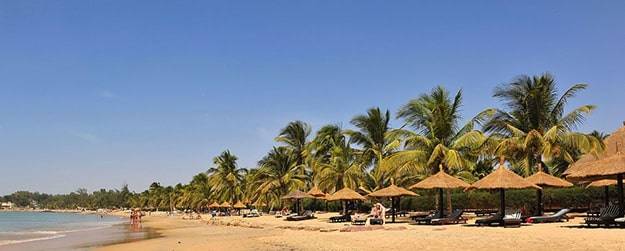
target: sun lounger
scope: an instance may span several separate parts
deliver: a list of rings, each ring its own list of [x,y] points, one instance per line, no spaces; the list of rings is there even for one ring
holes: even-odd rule
[[[600,214],[598,217],[594,216],[589,217],[585,218],[585,224],[590,227],[591,226],[609,226],[618,224],[615,220],[620,217],[619,216],[619,210],[618,206],[614,205],[609,206],[600,210]]]
[[[452,212],[452,214],[447,217],[441,218],[434,218],[430,220],[429,224],[435,225],[454,224],[458,224],[462,223],[466,224],[467,219],[461,216],[464,212],[465,211],[461,209],[457,209]]]
[[[369,216],[363,215],[357,215],[354,217],[352,217],[352,225],[366,225],[366,224],[368,217]]]
[[[247,218],[258,217],[260,216],[260,213],[255,209],[252,210],[248,213],[247,214],[243,214],[243,218]]]
[[[535,216],[528,218],[527,222],[530,223],[543,223],[556,222],[560,222],[564,220],[568,221],[569,218],[565,215],[571,211],[570,209],[565,208],[552,215],[544,216]]]
[[[329,219],[331,223],[348,222],[349,222],[353,219],[351,219],[351,215],[347,214],[346,215],[342,215],[330,217]]]
[[[489,226],[496,223],[498,224],[502,224],[503,222],[503,214],[502,216],[501,212],[497,212],[497,213],[489,217],[484,218],[476,220],[475,223],[476,225],[481,226]]]
[[[438,217],[437,216],[440,214],[438,212],[434,212],[430,214],[430,215],[418,217],[412,217],[412,221],[417,224],[430,224],[431,220]]]
[[[309,210],[306,210],[303,215],[292,215],[287,217],[286,220],[289,221],[297,221],[313,219],[315,218],[313,212]]]
[[[520,227],[522,222],[522,215],[520,211],[518,210],[510,214],[508,214],[504,216],[503,221],[503,226],[506,227]]]

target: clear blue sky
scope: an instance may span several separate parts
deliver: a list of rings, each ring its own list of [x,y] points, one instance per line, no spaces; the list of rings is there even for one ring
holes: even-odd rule
[[[103,187],[118,187],[127,182],[133,190],[142,190],[154,180],[166,185],[189,181],[191,176],[209,168],[212,157],[227,148],[240,157],[240,166],[251,167],[274,145],[273,138],[288,121],[299,119],[309,122],[316,128],[325,123],[342,123],[346,128],[350,118],[372,106],[378,106],[395,112],[400,105],[438,84],[443,84],[452,90],[464,89],[466,118],[485,108],[499,105],[491,96],[494,87],[521,74],[553,73],[563,88],[579,82],[589,83],[591,87],[571,104],[592,103],[600,107],[580,130],[614,131],[625,118],[623,111],[625,86],[625,1],[444,1],[82,1],[0,1],[0,195],[23,189],[57,193],[70,192],[81,186],[91,190]]]

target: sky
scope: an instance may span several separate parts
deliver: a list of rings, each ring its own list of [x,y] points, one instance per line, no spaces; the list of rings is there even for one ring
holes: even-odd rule
[[[625,87],[625,1],[226,1],[49,1],[9,0],[0,2],[0,195],[20,190],[65,193],[78,189],[118,188],[127,182],[132,190],[142,191],[154,180],[166,186],[189,181],[192,176],[211,167],[213,157],[227,148],[237,156],[241,167],[251,168],[276,143],[272,140],[289,121],[304,120],[316,129],[325,124],[340,124],[347,129],[352,117],[376,106],[395,112],[403,104],[438,85],[444,85],[451,91],[464,90],[463,116],[467,118],[488,107],[502,107],[492,96],[494,87],[523,74],[532,75],[551,72],[562,90],[576,83],[588,83],[590,87],[569,103],[569,109],[586,103],[599,106],[579,130],[612,132],[622,125]],[[393,120],[393,126],[401,125],[401,121]]]

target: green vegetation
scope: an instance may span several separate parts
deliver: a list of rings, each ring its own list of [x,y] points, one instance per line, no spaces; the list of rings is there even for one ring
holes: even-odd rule
[[[283,206],[282,196],[296,189],[304,191],[316,186],[324,192],[331,193],[345,187],[366,193],[385,187],[394,182],[398,185],[407,187],[435,173],[441,168],[448,173],[469,182],[474,182],[490,173],[499,157],[506,157],[513,171],[523,176],[532,175],[540,166],[546,172],[559,176],[583,154],[602,151],[605,134],[598,132],[587,134],[575,131],[595,107],[587,104],[568,111],[566,105],[578,92],[587,88],[586,84],[575,84],[560,95],[553,77],[547,73],[539,76],[522,76],[509,83],[495,88],[494,97],[503,102],[503,109],[488,108],[472,116],[461,114],[463,92],[459,90],[452,94],[441,85],[404,104],[394,116],[401,121],[401,128],[391,128],[393,116],[390,111],[375,107],[350,119],[351,129],[344,129],[337,125],[325,125],[314,133],[310,125],[301,121],[293,121],[280,131],[275,139],[277,144],[258,163],[258,167],[245,169],[238,166],[236,156],[227,150],[213,159],[213,166],[205,173],[197,174],[189,183],[164,187],[155,182],[146,190],[140,193],[129,192],[125,186],[120,190],[98,191],[88,194],[84,189],[64,196],[24,192],[18,192],[1,198],[25,206],[36,204],[46,208],[109,208],[138,207],[162,210],[184,209],[203,210],[209,203],[226,201],[233,203],[240,201],[246,203],[261,202],[275,208]],[[596,191],[577,187],[570,189],[553,189],[546,193],[547,205],[588,206],[588,201],[601,200]],[[477,208],[494,207],[498,200],[486,191],[448,192],[447,204],[450,208],[452,199],[455,207]],[[402,206],[417,209],[429,209],[434,207],[431,191],[418,191],[425,196],[403,200]],[[534,191],[512,191],[508,200],[511,206],[533,206]],[[306,204],[320,204],[307,199]]]

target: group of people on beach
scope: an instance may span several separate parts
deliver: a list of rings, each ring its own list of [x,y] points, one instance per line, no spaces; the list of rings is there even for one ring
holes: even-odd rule
[[[133,225],[137,225],[141,223],[141,218],[143,215],[143,213],[139,210],[135,210],[137,209],[133,210],[132,209],[130,216],[130,224]]]

